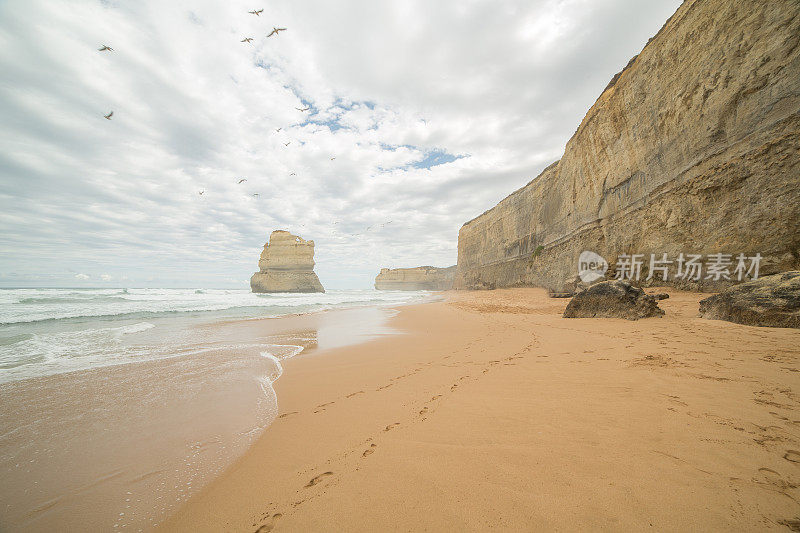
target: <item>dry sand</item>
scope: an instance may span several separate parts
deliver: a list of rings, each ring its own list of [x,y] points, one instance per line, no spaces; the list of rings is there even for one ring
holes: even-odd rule
[[[787,530],[800,516],[800,331],[751,327],[696,318],[700,295],[665,289],[672,297],[660,303],[667,316],[631,322],[617,319],[564,319],[560,316],[567,301],[550,299],[537,288],[448,294],[448,301],[401,308],[391,325],[408,333],[355,346],[300,356],[286,362],[284,375],[276,384],[281,415],[243,457],[184,506],[162,528],[177,531],[462,530]]]

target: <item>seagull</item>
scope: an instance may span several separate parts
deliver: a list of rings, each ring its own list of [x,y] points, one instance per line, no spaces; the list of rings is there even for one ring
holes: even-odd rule
[[[112,111],[108,114],[103,116],[108,120],[111,120],[111,116],[112,117],[114,112]]]
[[[280,127],[275,130],[276,132],[280,132],[282,129],[282,127]]]
[[[273,27],[273,30],[267,36],[267,37],[271,37],[274,33],[277,37],[280,31],[284,31],[288,28],[279,28]]]
[[[257,193],[253,193],[252,195],[253,197],[257,197],[260,195]]]
[[[304,112],[310,110],[310,106],[307,106],[307,107],[300,109],[302,108],[295,108],[299,111]]]
[[[241,42],[245,43],[243,42],[250,43],[253,39],[254,38],[247,37],[240,41]]]
[[[256,10],[250,11],[247,13],[253,14],[257,16],[261,16],[260,15],[263,11],[263,9],[259,9],[261,10]]]
[[[290,176],[296,176],[296,173],[292,172],[291,174],[290,172]]]
[[[336,159],[336,157],[331,157],[330,160],[332,161]]]
[[[242,178],[244,179],[240,179],[238,182],[238,184],[240,184],[248,180],[246,179]]]
[[[113,48],[112,48],[107,45],[102,45],[102,47],[97,50],[100,51],[113,51]]]
[[[200,190],[202,191],[199,191],[199,195],[203,195],[205,191],[204,190]]]
[[[284,143],[284,146],[288,146],[291,142],[291,141]]]

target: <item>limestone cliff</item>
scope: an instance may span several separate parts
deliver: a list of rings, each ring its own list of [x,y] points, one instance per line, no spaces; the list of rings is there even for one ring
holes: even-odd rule
[[[253,274],[250,281],[252,292],[262,293],[281,292],[325,292],[317,276],[313,271],[314,264],[314,242],[305,240],[286,231],[276,230],[270,235],[269,242],[265,245],[260,257],[259,266],[260,271]]]
[[[687,0],[622,72],[618,73],[588,112],[567,145],[563,157],[484,214],[464,224],[459,233],[456,288],[488,288],[521,285],[542,286],[557,290],[576,273],[578,256],[584,250],[595,251],[612,262],[623,253],[662,254],[761,253],[761,274],[800,268],[800,1],[744,2],[737,0]],[[701,280],[694,288],[716,288]]]
[[[456,267],[439,268],[430,266],[421,266],[423,267],[393,269],[383,268],[375,280],[375,288],[379,290],[448,290],[452,288]]]

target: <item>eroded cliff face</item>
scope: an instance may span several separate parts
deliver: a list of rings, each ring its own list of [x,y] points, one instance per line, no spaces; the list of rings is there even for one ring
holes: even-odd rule
[[[375,280],[375,288],[379,290],[448,290],[452,288],[457,266],[442,268],[428,266],[393,269],[383,268]]]
[[[525,285],[542,286],[557,290],[576,273],[579,253],[592,249],[612,262],[622,253],[666,254],[761,253],[761,274],[800,268],[800,1],[744,2],[736,0],[687,0],[648,44],[609,85],[588,112],[566,147],[562,159],[484,214],[463,225],[459,233],[456,288],[488,288]],[[701,289],[719,289],[703,279],[691,286]]]
[[[272,232],[269,241],[264,247],[259,260],[259,271],[252,275],[250,282],[252,292],[262,293],[281,292],[325,292],[317,276],[313,271],[314,264],[314,242],[305,240],[286,231],[277,230]]]

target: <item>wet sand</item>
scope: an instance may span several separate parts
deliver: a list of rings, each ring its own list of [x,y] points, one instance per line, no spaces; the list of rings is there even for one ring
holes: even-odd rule
[[[35,378],[0,384],[0,531],[95,531],[151,529],[240,455],[279,414],[271,382],[280,374],[280,360],[304,347],[306,353],[320,352],[393,332],[384,325],[394,311],[377,306],[279,318],[213,322],[202,325],[151,328],[139,334],[151,344],[166,335],[186,339],[174,357]]]
[[[449,293],[448,301],[401,308],[389,324],[406,333],[285,361],[283,377],[276,383],[279,417],[239,460],[187,502],[159,528],[166,531],[498,530],[786,530],[800,519],[800,330],[751,327],[697,318],[698,302],[704,295],[665,289],[672,297],[659,303],[667,316],[631,322],[617,319],[564,319],[560,316],[567,301],[550,299],[539,289]]]

